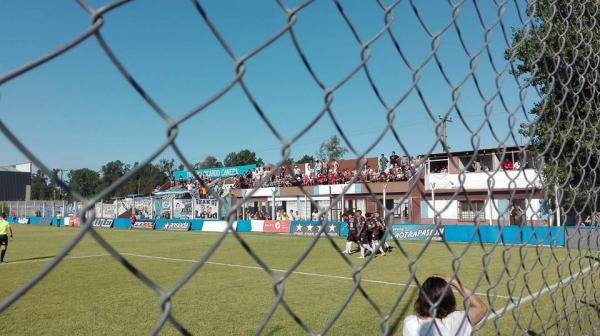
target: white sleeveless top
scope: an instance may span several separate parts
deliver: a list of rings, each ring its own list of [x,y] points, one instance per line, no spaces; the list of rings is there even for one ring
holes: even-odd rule
[[[410,315],[404,319],[403,336],[456,336],[471,335],[472,331],[472,328],[465,311],[455,311],[442,319],[420,319],[414,315]]]

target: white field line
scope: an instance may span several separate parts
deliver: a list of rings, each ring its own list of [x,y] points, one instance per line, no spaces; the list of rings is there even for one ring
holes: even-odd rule
[[[496,312],[491,313],[484,318],[481,323],[485,321],[494,319],[499,317],[510,311],[516,307],[527,302],[538,298],[542,295],[561,286],[566,286],[579,277],[579,276],[584,275],[589,272],[600,263],[596,262],[594,264],[584,269],[577,273],[571,275],[562,279],[554,284],[544,288],[537,292],[527,296],[520,299],[516,302],[511,302],[500,310]]]
[[[53,257],[47,257],[49,258],[44,258],[28,260],[24,260],[11,262],[7,262],[6,264],[0,264],[0,268],[2,266],[6,266],[18,264],[33,263],[48,262],[53,259],[55,258]],[[92,258],[105,256],[109,256],[111,254],[98,254],[94,255],[90,255],[76,256],[71,257],[67,256],[61,260],[79,259]]]
[[[194,263],[198,260],[173,258],[157,256],[145,255],[129,253],[120,253],[124,255],[144,258],[180,262],[185,262]],[[351,277],[308,272],[294,271],[293,274],[309,276],[330,278],[346,280],[355,280]],[[263,268],[256,266],[234,264],[207,261],[206,264],[228,267],[250,269],[259,270],[263,270]],[[373,283],[396,286],[401,286],[418,287],[416,284],[409,284],[367,279],[361,278],[361,282]],[[286,273],[288,270],[270,268],[272,270],[281,273]],[[497,298],[510,299],[510,297],[501,295],[496,295]],[[485,296],[488,294],[480,293],[475,293],[480,296]]]

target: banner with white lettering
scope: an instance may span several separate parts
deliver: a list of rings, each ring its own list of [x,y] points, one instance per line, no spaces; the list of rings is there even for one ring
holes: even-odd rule
[[[113,226],[113,219],[111,219],[95,218],[92,224],[93,227],[110,228]]]
[[[392,233],[394,237],[398,240],[427,240],[432,236],[431,240],[438,241],[443,241],[444,226],[440,226],[437,230],[435,228],[436,226],[432,224],[396,224],[392,226]]]
[[[201,177],[210,178],[223,178],[235,176],[243,175],[256,168],[256,164],[249,164],[251,165],[236,166],[226,167],[210,168],[195,170],[196,174]],[[176,181],[181,179],[186,180],[194,176],[188,171],[174,171],[173,176]]]
[[[167,231],[189,231],[191,227],[192,222],[165,222],[164,225],[163,229]]]
[[[195,205],[195,211],[194,218],[209,219],[218,219],[218,200],[214,199],[206,198],[208,199],[195,199],[196,204]]]

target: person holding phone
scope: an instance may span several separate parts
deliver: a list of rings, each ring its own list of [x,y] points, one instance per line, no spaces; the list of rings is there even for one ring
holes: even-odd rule
[[[487,312],[487,307],[477,295],[463,285],[456,279],[441,276],[437,275],[433,275],[425,280],[425,281],[420,287],[419,294],[414,306],[416,314],[407,316],[404,321],[403,332],[403,336],[421,336],[430,335],[434,336],[459,335],[471,335],[473,327],[483,320]],[[466,310],[457,310],[457,306],[455,297],[452,288],[456,289],[461,295],[467,303]]]

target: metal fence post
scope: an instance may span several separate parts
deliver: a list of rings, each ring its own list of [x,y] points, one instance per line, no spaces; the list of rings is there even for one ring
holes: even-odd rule
[[[195,206],[196,204],[196,198],[194,197],[192,197],[192,216],[190,217],[195,218],[196,218]]]

